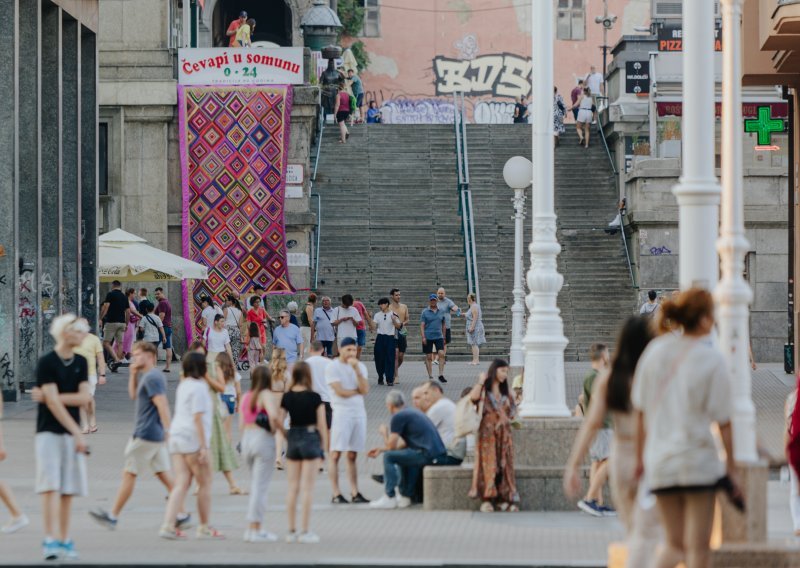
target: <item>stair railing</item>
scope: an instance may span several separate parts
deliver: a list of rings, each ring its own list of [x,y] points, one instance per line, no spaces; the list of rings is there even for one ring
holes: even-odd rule
[[[454,93],[454,123],[456,147],[458,178],[459,206],[459,211],[462,221],[462,233],[464,240],[464,245],[466,264],[466,276],[469,292],[475,294],[478,302],[480,302],[479,275],[478,271],[473,206],[471,192],[469,188],[469,167],[468,148],[466,132],[464,93]]]
[[[638,287],[634,273],[626,236],[624,222],[625,206],[623,200],[623,204],[617,206],[617,218],[619,222],[619,230],[623,247],[625,254],[633,289]],[[598,135],[602,142],[612,169],[617,195],[620,195],[619,186],[619,178],[618,171],[607,142],[601,120],[597,120],[597,129]]]
[[[320,105],[318,111],[318,118],[316,148],[314,165],[309,184],[310,198],[317,198],[317,211],[316,224],[312,230],[311,241],[311,255],[310,264],[313,270],[313,289],[317,291],[318,285],[319,253],[322,217],[321,195],[313,192],[313,185],[316,179],[318,165],[325,122],[325,109]]]

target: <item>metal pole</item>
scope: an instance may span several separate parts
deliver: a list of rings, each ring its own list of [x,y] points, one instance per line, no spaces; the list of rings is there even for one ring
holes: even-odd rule
[[[530,292],[526,299],[529,315],[524,341],[526,381],[520,415],[525,418],[542,417],[570,417],[565,396],[564,350],[568,342],[563,332],[563,324],[557,304],[558,293],[563,285],[563,276],[557,272],[557,257],[561,249],[556,239],[556,217],[554,209],[554,155],[552,111],[554,72],[553,1],[531,0],[533,72],[533,136],[532,148],[534,169],[533,190],[533,238],[529,248],[531,260],[527,281]]]
[[[649,101],[649,134],[650,156],[654,158],[658,158],[657,122],[657,110],[656,99],[657,89],[656,64],[657,52],[649,52],[649,58],[650,64],[649,68],[650,78]]]
[[[524,189],[515,189],[515,194],[513,200],[515,215],[514,270],[514,285],[513,292],[514,302],[512,308],[512,339],[510,353],[510,366],[514,368],[521,368],[524,364],[523,333],[525,314],[525,292],[522,272],[523,256],[523,238],[524,210],[526,198]]]
[[[720,236],[717,245],[721,261],[722,279],[715,291],[717,306],[721,348],[726,358],[732,380],[733,410],[733,443],[736,462],[757,462],[755,409],[751,396],[751,376],[748,358],[749,344],[749,306],[753,296],[750,288],[743,277],[745,256],[749,248],[744,225],[742,147],[742,57],[741,34],[742,0],[722,0],[723,39],[722,128],[722,187]]]
[[[714,42],[715,38],[714,3],[709,1],[683,2],[683,60],[684,80],[683,84],[682,157],[683,171],[678,185],[673,188],[679,207],[679,280],[681,289],[700,287],[713,291],[718,278],[718,259],[714,244],[718,235],[719,217],[720,187],[715,176],[715,115]]]

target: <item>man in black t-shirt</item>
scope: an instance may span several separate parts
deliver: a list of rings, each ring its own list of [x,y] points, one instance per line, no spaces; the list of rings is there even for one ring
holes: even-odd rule
[[[516,124],[522,124],[527,123],[528,110],[526,103],[526,98],[524,95],[519,97],[519,102],[515,103],[514,111],[513,116],[513,122]]]
[[[69,520],[72,496],[85,496],[88,492],[85,456],[89,451],[80,429],[80,409],[91,401],[86,358],[74,353],[74,348],[80,345],[89,331],[88,324],[71,313],[55,318],[49,330],[56,342],[55,349],[40,358],[36,371],[37,385],[32,392],[33,401],[39,402],[35,440],[36,476],[36,492],[42,495],[44,533],[44,560],[77,559],[73,541],[69,537]],[[60,511],[56,502],[60,497]],[[57,523],[59,532],[55,539]]]
[[[122,351],[124,335],[129,321],[130,309],[129,301],[121,289],[121,282],[114,280],[112,284],[112,289],[106,296],[101,308],[100,321],[103,331],[104,344],[113,355],[116,363],[121,362],[123,356]]]

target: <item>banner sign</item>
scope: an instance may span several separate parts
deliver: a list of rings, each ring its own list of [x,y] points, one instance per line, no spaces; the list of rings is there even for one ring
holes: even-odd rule
[[[759,114],[759,108],[766,107],[770,109],[771,115],[774,118],[784,119],[788,118],[788,103],[784,102],[767,102],[763,103],[751,102],[746,102],[742,104],[742,110],[743,118],[758,118]],[[657,113],[659,117],[671,116],[682,117],[682,102],[656,102]],[[721,102],[715,102],[715,117],[721,117]]]
[[[179,84],[199,86],[232,85],[242,86],[251,85],[304,84],[303,55],[303,48],[299,47],[285,48],[193,48],[179,49]]]
[[[657,34],[658,48],[658,52],[682,52],[682,24],[664,24],[658,28]],[[714,50],[718,52],[722,51],[722,31],[720,27],[716,25],[715,32]]]
[[[628,61],[626,64],[625,87],[625,92],[635,94],[648,94],[650,88],[649,61]]]

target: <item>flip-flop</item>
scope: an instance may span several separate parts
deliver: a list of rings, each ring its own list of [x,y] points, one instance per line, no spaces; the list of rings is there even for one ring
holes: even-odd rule
[[[98,430],[97,424],[89,428],[89,433],[96,433]]]

